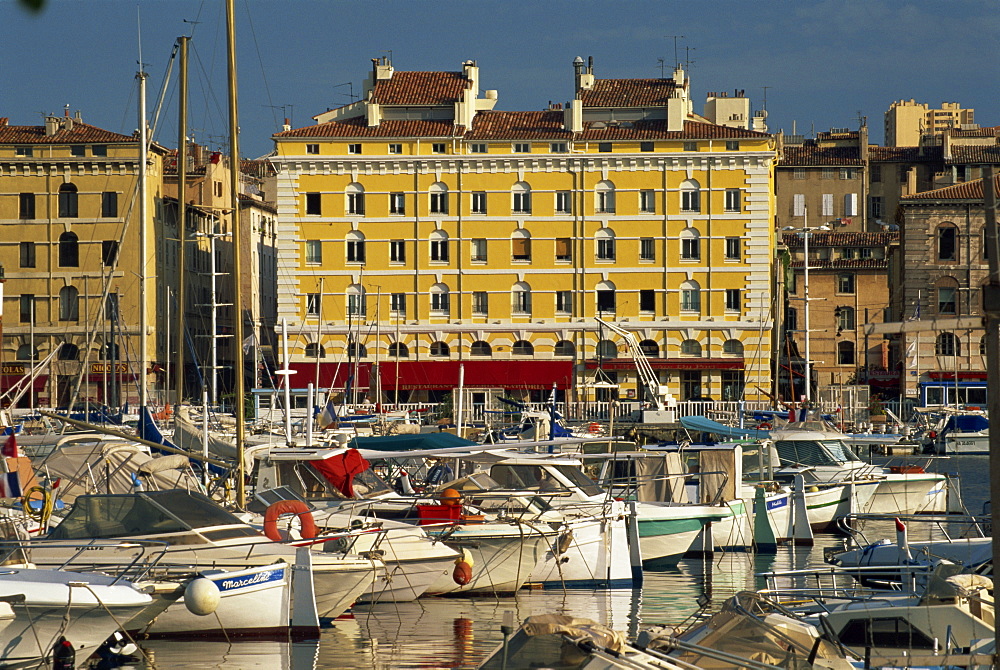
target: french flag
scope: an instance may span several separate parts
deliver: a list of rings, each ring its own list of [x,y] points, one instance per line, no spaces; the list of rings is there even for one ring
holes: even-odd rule
[[[788,421],[789,423],[793,423],[807,420],[808,416],[807,409],[805,408],[789,408]]]
[[[16,435],[11,434],[1,449],[0,447],[0,455],[9,458],[15,458],[19,457],[19,452],[16,441]]]
[[[18,473],[16,472],[9,472],[0,475],[0,497],[5,498],[20,498],[23,494]]]

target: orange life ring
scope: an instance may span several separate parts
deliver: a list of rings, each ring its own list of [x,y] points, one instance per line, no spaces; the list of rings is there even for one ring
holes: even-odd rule
[[[771,424],[767,422],[763,422],[757,426],[758,431],[759,430],[769,430],[773,427],[772,426]]]
[[[591,434],[596,434],[600,432],[601,428],[600,424],[596,422],[591,422],[588,427],[588,432]]]
[[[277,526],[278,518],[283,514],[294,514],[299,517],[301,525],[300,533],[303,539],[311,539],[317,536],[317,528],[311,512],[307,504],[299,500],[280,500],[270,505],[265,512],[264,521],[264,535],[274,541],[282,541],[288,538],[283,537]]]

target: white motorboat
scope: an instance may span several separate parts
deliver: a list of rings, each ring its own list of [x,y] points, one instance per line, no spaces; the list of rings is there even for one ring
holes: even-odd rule
[[[282,569],[274,568],[275,564],[298,565],[297,547],[272,541],[200,493],[181,490],[169,490],[117,495],[81,495],[66,518],[43,539],[31,542],[31,558],[37,563],[53,564],[65,558],[66,550],[58,547],[59,541],[85,541],[91,538],[160,542],[167,544],[162,563],[170,565],[184,565],[195,572],[220,570],[238,575],[253,567],[274,570],[263,583],[277,587],[281,582]],[[311,581],[314,590],[316,611],[319,617],[334,618],[343,613],[372,582],[377,571],[384,569],[384,563],[376,558],[331,552],[309,552]],[[93,569],[119,564],[120,558],[111,550],[98,546],[85,555]],[[304,595],[300,600],[299,606],[309,597]],[[222,627],[230,630],[224,620]],[[267,615],[266,622],[274,621]]]
[[[5,604],[0,613],[0,665],[5,668],[34,668],[50,660],[55,644],[63,637],[73,646],[77,667],[81,666],[122,624],[152,609],[158,610],[150,613],[153,617],[163,607],[153,597],[136,589],[132,583],[106,575],[34,568],[24,566],[0,568],[0,604]]]
[[[886,468],[865,462],[852,449],[846,435],[831,429],[822,421],[803,421],[771,432],[771,443],[782,467],[776,473],[789,475],[802,474],[807,482],[853,482],[877,481],[878,485],[865,507],[857,511],[865,513],[892,514],[948,512],[948,479],[945,475],[925,471],[923,467],[915,465],[904,465]]]
[[[481,592],[490,593],[517,591],[528,580],[531,570],[558,533],[546,524],[529,524],[518,519],[488,520],[474,510],[447,510],[447,516],[441,516],[441,505],[417,505],[417,498],[399,495],[373,472],[358,450],[342,448],[331,449],[287,448],[268,449],[257,454],[256,481],[271,486],[284,486],[317,508],[319,516],[335,511],[352,514],[357,518],[387,519],[418,524],[432,541],[443,544],[459,553],[446,573],[438,575],[425,593]],[[454,575],[455,561],[460,559],[472,568],[469,581],[459,584]],[[408,567],[406,563],[397,562],[386,569],[405,575]],[[437,563],[442,555],[439,548],[432,548],[431,559]],[[402,578],[416,584],[418,576]],[[374,592],[369,598],[380,597]]]

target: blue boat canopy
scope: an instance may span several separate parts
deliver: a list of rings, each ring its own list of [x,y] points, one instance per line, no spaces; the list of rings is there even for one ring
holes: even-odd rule
[[[752,428],[742,428],[725,425],[702,416],[688,416],[680,418],[680,423],[689,430],[704,432],[731,438],[765,439],[771,435],[768,430],[759,430]]]
[[[385,436],[355,437],[348,443],[348,447],[360,449],[383,451],[402,451],[453,448],[477,445],[477,443],[447,432],[430,432],[432,433],[408,434]]]
[[[976,432],[986,430],[989,426],[989,422],[986,416],[968,414],[970,415],[954,415],[950,417],[943,431],[970,432]]]

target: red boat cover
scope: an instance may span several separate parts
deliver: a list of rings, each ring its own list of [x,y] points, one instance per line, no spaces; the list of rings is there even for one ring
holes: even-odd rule
[[[339,491],[348,498],[354,498],[353,480],[356,475],[370,468],[370,464],[356,449],[349,449],[342,454],[325,459],[309,461],[312,466],[319,472]]]

